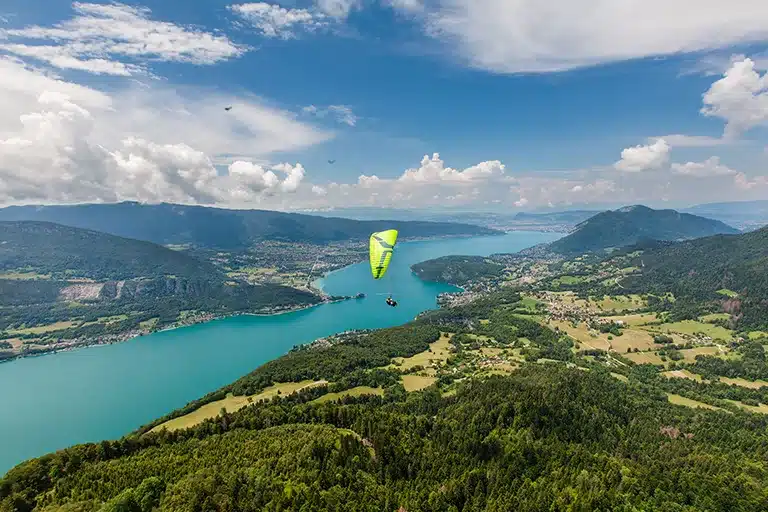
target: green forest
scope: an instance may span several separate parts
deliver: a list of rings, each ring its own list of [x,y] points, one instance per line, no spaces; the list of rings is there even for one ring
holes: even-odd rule
[[[600,351],[573,351],[573,340],[538,323],[517,292],[501,290],[464,306],[433,311],[402,327],[345,334],[329,345],[297,347],[285,356],[265,364],[239,380],[119,440],[81,445],[20,464],[0,480],[0,511],[60,510],[75,511],[252,511],[260,510],[332,511],[451,511],[564,510],[755,511],[768,509],[768,416],[750,414],[728,405],[727,399],[768,403],[768,388],[756,389],[665,378],[657,366],[626,361],[609,372]],[[149,432],[152,427],[230,394],[255,394],[273,383],[325,378],[329,383],[222,414],[185,430]],[[400,380],[404,370],[387,364],[395,358],[413,356],[428,349],[443,332],[453,332],[451,353],[435,384],[420,391],[406,392]],[[460,364],[482,339],[491,338],[498,350],[519,348],[527,363],[506,376],[483,373]],[[360,386],[383,387],[383,395],[348,396],[325,402],[315,401],[322,395]],[[668,403],[668,392],[720,406],[720,410],[692,409]],[[744,366],[765,366],[765,353],[746,343]]]
[[[528,367],[507,378],[495,377],[465,386],[452,398],[442,398],[436,389],[406,396],[364,397],[319,405],[305,403],[312,396],[301,396],[255,405],[181,433],[149,435],[77,447],[25,463],[10,472],[0,484],[1,510],[101,510],[105,511],[198,510],[500,511],[577,510],[765,510],[768,505],[768,474],[763,464],[768,454],[768,420],[756,416],[694,411],[668,405],[663,396],[645,389],[640,383],[628,386],[601,372],[585,372],[556,366]]]
[[[689,309],[689,316],[695,314],[701,304],[718,303],[737,314],[739,327],[755,329],[768,328],[768,266],[768,227],[740,235],[722,235],[669,244],[655,242],[628,249],[643,249],[635,258],[635,263],[642,266],[642,272],[626,278],[621,284],[629,291],[663,294],[669,292],[682,299],[681,303],[673,306],[678,310]],[[718,292],[723,289],[735,292],[735,296],[730,297]]]
[[[475,280],[487,278],[499,278],[504,268],[503,265],[489,258],[477,256],[445,256],[416,264],[411,267],[414,273],[423,280],[428,281],[449,283],[454,285],[461,286]]]

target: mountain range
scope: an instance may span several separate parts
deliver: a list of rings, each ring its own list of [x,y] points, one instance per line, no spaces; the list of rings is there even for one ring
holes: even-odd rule
[[[262,240],[274,240],[320,244],[353,240],[366,240],[371,232],[392,228],[400,230],[400,238],[469,235],[499,235],[499,231],[474,225],[457,223],[389,220],[367,221],[260,210],[238,210],[169,204],[140,204],[133,201],[113,204],[93,204],[58,206],[16,206],[0,209],[0,221],[34,220],[51,222],[166,245],[189,245],[194,247],[230,250],[245,249]]]
[[[746,231],[749,230],[757,229],[768,224],[768,200],[763,200],[759,201],[746,201],[713,203],[703,204],[680,210],[682,212],[694,214],[722,221],[730,225]]]

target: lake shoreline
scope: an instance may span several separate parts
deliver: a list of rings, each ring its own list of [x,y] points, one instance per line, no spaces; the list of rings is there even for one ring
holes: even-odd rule
[[[346,300],[333,304],[316,304],[323,308],[301,307],[273,315],[251,314],[251,319],[220,319],[205,326],[198,324],[189,329],[131,343],[91,344],[105,349],[62,354],[60,359],[29,354],[0,366],[0,388],[10,391],[0,395],[0,408],[15,412],[0,422],[0,436],[4,441],[4,449],[0,451],[0,475],[26,460],[73,445],[119,438],[235,381],[262,365],[289,353],[292,348],[350,330],[389,328],[409,322],[424,311],[436,309],[436,297],[442,293],[459,291],[458,287],[422,281],[408,267],[418,262],[452,254],[484,255],[513,252],[555,238],[545,233],[511,233],[506,236],[484,236],[403,244],[390,273],[403,300],[399,308],[388,308],[374,295],[383,290],[381,284],[371,280],[367,263],[346,265],[344,272],[316,273],[325,277],[318,285],[329,296],[354,296],[363,291],[368,298],[361,300]]]
[[[0,364],[23,359],[73,351],[91,347],[112,345],[129,341],[144,336],[198,325],[239,316],[269,317],[302,311],[325,304],[355,299],[355,295],[333,300],[328,300],[328,296],[320,283],[334,274],[366,261],[362,259],[357,262],[327,271],[310,283],[307,290],[323,299],[315,304],[296,305],[284,309],[266,313],[238,312],[229,314],[218,315],[213,313],[204,313],[185,320],[180,323],[167,326],[160,329],[138,329],[94,339],[84,339],[76,338],[49,349],[39,348],[0,359]],[[443,235],[428,237],[409,237],[401,239],[399,243],[404,244],[416,242],[425,242],[455,239],[466,239],[488,237],[499,237],[510,233],[498,229],[496,233],[477,235]]]
[[[196,326],[230,318],[242,316],[265,317],[273,317],[303,311],[326,304],[341,302],[355,299],[354,295],[330,300],[322,300],[314,304],[297,305],[276,312],[266,313],[239,312],[221,315],[209,314],[209,313],[198,315],[178,325],[171,325],[155,330],[147,329],[135,330],[113,335],[107,338],[100,338],[85,340],[73,340],[65,345],[47,350],[36,350],[25,353],[20,353],[10,357],[0,359],[1,364],[22,359],[40,357],[90,348],[107,346],[122,343],[145,336]]]

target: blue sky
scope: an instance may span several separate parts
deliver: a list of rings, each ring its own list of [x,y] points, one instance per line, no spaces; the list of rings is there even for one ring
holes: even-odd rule
[[[158,1],[118,4],[5,0],[0,11],[0,85],[0,107],[0,204],[133,200],[289,209],[371,205],[411,207],[435,205],[509,210],[615,202],[680,205],[709,201],[768,198],[767,146],[768,98],[768,5],[752,0],[717,2],[647,0],[640,9],[628,0],[618,0],[597,10],[589,0],[557,1],[545,5],[525,0],[324,0],[258,3]]]

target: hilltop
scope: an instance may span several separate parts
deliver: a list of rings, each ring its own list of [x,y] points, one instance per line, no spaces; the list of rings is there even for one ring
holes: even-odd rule
[[[600,213],[577,225],[571,234],[551,243],[548,247],[551,251],[562,254],[574,254],[621,247],[634,244],[642,240],[679,240],[696,238],[719,234],[736,234],[737,230],[719,221],[671,210],[656,210],[640,205],[636,205]]]
[[[392,228],[400,230],[402,239],[428,237],[500,234],[497,230],[468,224],[393,220],[358,220],[261,210],[233,210],[209,207],[166,204],[149,205],[131,202],[112,204],[89,204],[65,206],[17,206],[0,209],[0,221],[23,220],[47,221],[165,245],[190,245],[194,247],[230,250],[243,250],[263,240],[320,244],[353,240],[366,240],[371,232]]]

